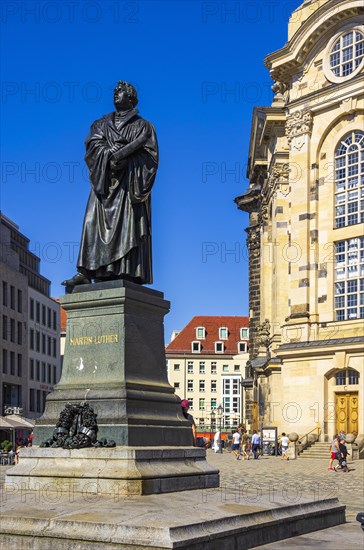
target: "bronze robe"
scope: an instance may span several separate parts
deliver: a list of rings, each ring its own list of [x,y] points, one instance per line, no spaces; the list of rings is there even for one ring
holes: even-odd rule
[[[137,115],[137,109],[119,115],[111,113],[94,122],[85,141],[86,150],[85,161],[88,167],[92,187],[85,213],[79,256],[77,264],[78,271],[92,279],[110,279],[125,278],[141,284],[152,282],[151,221],[151,209],[150,196],[158,166],[158,147],[154,127],[147,121]],[[124,160],[115,168],[110,167],[110,161],[113,151],[121,147]]]

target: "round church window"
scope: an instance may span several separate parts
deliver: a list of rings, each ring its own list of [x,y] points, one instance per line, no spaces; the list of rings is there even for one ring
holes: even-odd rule
[[[328,45],[327,52],[324,61],[324,72],[328,80],[337,83],[356,75],[360,71],[364,64],[364,32],[362,28],[358,28],[345,31],[333,38]]]

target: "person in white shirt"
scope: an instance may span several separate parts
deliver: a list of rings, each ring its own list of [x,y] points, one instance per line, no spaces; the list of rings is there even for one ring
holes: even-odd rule
[[[232,451],[235,455],[238,461],[240,457],[240,447],[241,435],[238,431],[234,431],[236,432],[233,432],[233,438]]]
[[[259,434],[258,434],[256,430],[254,430],[251,442],[252,444],[252,450],[254,455],[254,459],[258,459],[259,458],[259,454],[261,442],[261,438]]]
[[[282,460],[287,459],[285,460],[289,460],[289,457],[287,453],[289,444],[289,439],[283,431],[282,434],[280,441],[280,446],[282,450]]]

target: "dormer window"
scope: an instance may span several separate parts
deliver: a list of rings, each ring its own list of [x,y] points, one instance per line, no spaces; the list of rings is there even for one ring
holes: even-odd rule
[[[245,342],[238,342],[238,353],[246,353],[247,351],[247,343]]]
[[[226,327],[220,327],[219,330],[219,339],[222,340],[227,340],[228,338],[228,328]]]
[[[250,338],[249,337],[249,328],[241,328],[240,331],[240,336],[241,340],[246,339]]]
[[[196,330],[196,338],[199,339],[205,339],[206,335],[205,327],[197,327]]]
[[[223,353],[224,351],[224,343],[222,342],[215,342],[215,353]]]
[[[192,353],[200,353],[201,351],[201,343],[198,341],[192,341],[191,345],[191,349]]]

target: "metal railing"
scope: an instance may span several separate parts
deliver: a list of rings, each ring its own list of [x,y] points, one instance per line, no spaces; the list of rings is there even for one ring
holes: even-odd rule
[[[302,436],[299,436],[297,443],[297,449],[299,454],[304,450],[308,448],[312,445],[319,440],[321,434],[321,430],[320,426],[317,426],[314,428],[309,432]]]

